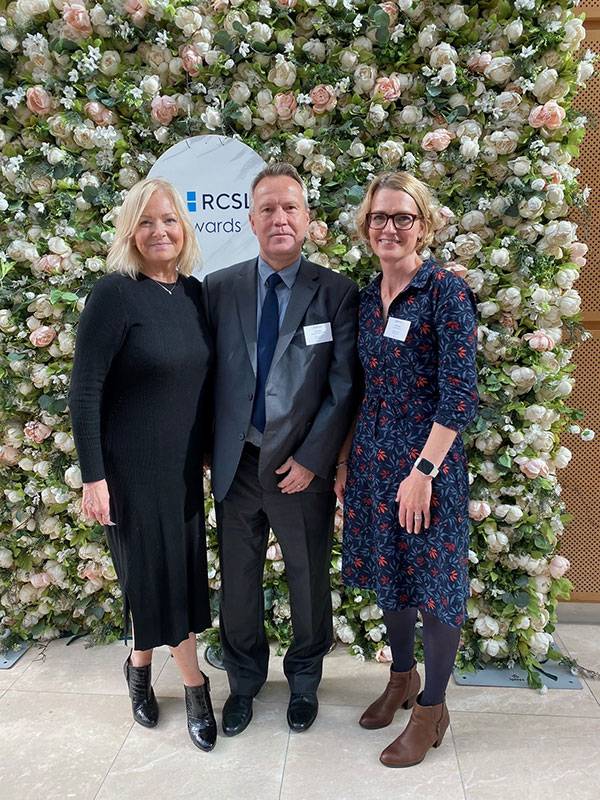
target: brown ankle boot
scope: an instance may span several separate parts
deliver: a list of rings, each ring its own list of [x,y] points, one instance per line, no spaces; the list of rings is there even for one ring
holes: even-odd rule
[[[449,715],[445,702],[434,706],[420,706],[418,697],[412,712],[411,717],[404,731],[381,753],[380,760],[387,767],[408,767],[421,763],[430,747],[438,748],[442,741],[449,723]]]
[[[383,693],[368,707],[359,720],[359,724],[365,729],[378,729],[390,725],[394,717],[395,712],[401,707],[407,709],[412,708],[420,689],[420,679],[415,662],[410,670],[406,672],[394,672],[390,667],[390,679]]]

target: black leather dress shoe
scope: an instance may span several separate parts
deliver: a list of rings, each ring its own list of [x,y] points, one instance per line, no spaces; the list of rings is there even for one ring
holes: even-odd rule
[[[318,714],[318,701],[315,693],[307,694],[291,694],[287,712],[287,720],[291,729],[296,732],[301,732],[306,730],[312,725]]]
[[[252,718],[252,709],[253,697],[247,695],[231,694],[226,701],[223,708],[222,717],[222,723],[223,731],[226,736],[234,736],[243,732],[250,722]]]

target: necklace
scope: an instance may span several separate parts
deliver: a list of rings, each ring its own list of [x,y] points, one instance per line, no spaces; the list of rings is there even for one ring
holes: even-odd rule
[[[168,284],[172,287],[167,289],[167,285],[160,281],[150,276],[147,276],[156,284],[166,292],[170,295],[172,295],[179,281],[179,274],[173,284]]]

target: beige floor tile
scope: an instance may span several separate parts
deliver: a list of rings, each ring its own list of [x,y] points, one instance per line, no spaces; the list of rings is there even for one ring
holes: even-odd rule
[[[278,800],[289,734],[285,718],[285,706],[255,701],[253,721],[245,732],[234,738],[219,736],[215,750],[210,753],[203,753],[192,745],[187,732],[183,702],[175,698],[166,698],[161,704],[161,718],[157,729],[145,730],[136,724],[98,793],[97,800],[122,800],[167,797],[171,800],[189,799],[198,800],[233,800],[240,797],[246,800]],[[215,712],[219,721],[222,703],[218,702],[215,706]]]
[[[91,694],[127,695],[127,690],[122,667],[129,650],[118,642],[112,644],[87,647],[85,640],[78,640],[66,647],[66,638],[49,643],[42,657],[37,658],[26,672],[13,684],[13,688],[19,691],[40,691]],[[153,669],[155,678],[159,675],[168,657],[168,652],[160,650],[155,653]]]
[[[132,725],[130,710],[121,697],[99,696],[68,696],[44,692],[25,693],[9,690],[0,701],[0,717],[2,729],[0,768],[0,794],[4,800],[18,800],[33,798],[49,800],[92,800]]]
[[[558,633],[562,640],[568,653],[582,666],[600,673],[600,625],[590,624],[561,623],[558,627]],[[586,683],[599,704],[600,702],[600,679],[586,679]]]
[[[443,784],[443,800],[463,800],[464,796],[451,733],[448,731],[440,748],[431,750],[423,763],[409,769],[388,769],[379,762],[379,754],[401,731],[409,717],[409,712],[400,712],[396,722],[388,728],[377,731],[365,731],[356,724],[355,709],[347,707],[322,706],[316,722],[308,732],[301,734],[291,734],[280,800],[370,800],[383,797],[417,798],[421,800],[441,800],[440,788]]]
[[[36,644],[31,646],[27,652],[9,669],[5,670],[0,670],[0,694],[13,686],[16,681],[23,675],[33,661],[41,658],[46,646]]]
[[[596,800],[600,795],[600,781],[597,766],[600,761],[600,720],[553,718],[549,717],[474,714],[455,712],[450,716],[462,778],[465,788],[467,800],[516,800],[545,798],[543,800]]]

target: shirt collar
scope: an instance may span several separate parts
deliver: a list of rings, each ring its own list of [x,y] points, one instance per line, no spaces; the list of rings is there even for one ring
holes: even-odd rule
[[[259,254],[258,261],[258,271],[260,279],[264,285],[269,276],[276,272],[282,279],[286,286],[290,289],[292,288],[297,277],[300,266],[302,256],[300,256],[290,265],[280,270],[274,270]]]
[[[413,288],[423,288],[427,285],[432,274],[438,267],[434,259],[430,258],[424,261],[409,283],[401,293],[405,292]],[[382,278],[381,272],[375,279],[372,284],[374,291],[379,292]]]

